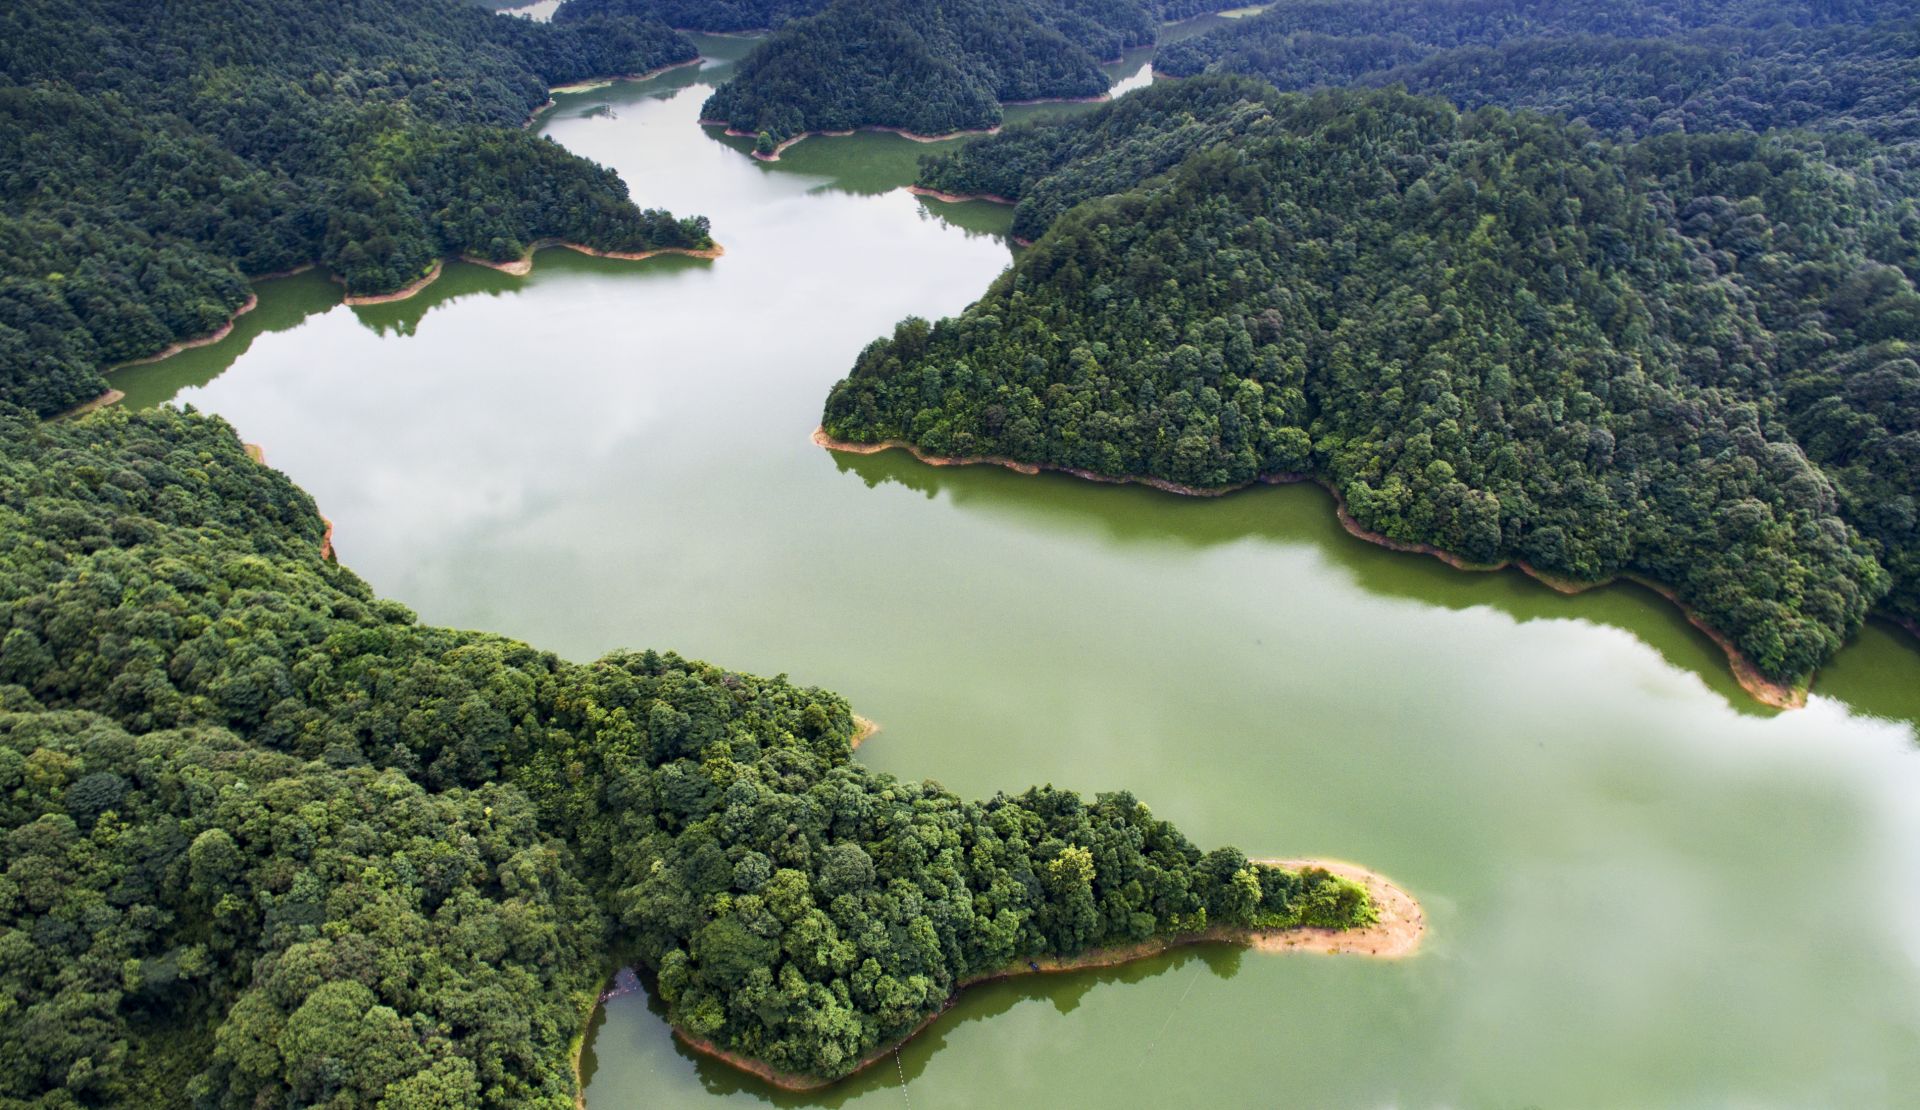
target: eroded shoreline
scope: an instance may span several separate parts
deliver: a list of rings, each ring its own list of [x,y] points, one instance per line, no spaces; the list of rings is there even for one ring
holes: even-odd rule
[[[525,276],[532,271],[534,254],[540,250],[559,247],[594,257],[626,261],[640,261],[663,255],[679,255],[704,260],[715,260],[725,255],[725,248],[717,242],[709,248],[666,247],[640,251],[615,251],[598,249],[556,238],[544,238],[535,241],[519,259],[497,262],[466,254],[454,256],[453,260],[482,266],[515,276]],[[398,302],[415,296],[433,284],[443,273],[446,259],[435,260],[431,269],[419,279],[398,290],[383,294],[345,294],[341,303],[351,306],[366,306]]]
[[[330,518],[321,514],[320,518],[324,526],[324,531],[318,554],[322,561],[336,561],[333,545],[334,525]],[[260,443],[242,442],[243,451],[248,458],[257,465],[264,466],[268,465],[264,448]]]
[[[752,158],[765,162],[777,162],[784,151],[809,137],[846,137],[861,132],[891,133],[916,142],[931,143],[945,142],[971,135],[991,135],[1000,132],[1002,125],[981,129],[963,129],[943,134],[929,135],[913,132],[903,128],[883,125],[868,125],[846,130],[816,130],[804,131],[777,144],[771,153],[763,154],[756,150],[748,152]],[[755,139],[758,134],[736,130],[727,120],[701,119],[698,124],[703,127],[721,127],[727,137]]]
[[[699,65],[707,59],[697,54],[693,59],[666,64],[644,73],[617,75],[589,78],[563,85],[548,87],[548,100],[531,111],[521,125],[523,130],[530,128],[547,112],[557,106],[554,94],[573,94],[610,86],[619,83],[627,83],[649,80],[676,69]]]
[[[1419,903],[1402,888],[1376,872],[1344,861],[1312,859],[1260,859],[1253,862],[1295,870],[1316,866],[1365,886],[1381,918],[1376,924],[1360,929],[1337,930],[1305,926],[1281,930],[1222,927],[1156,938],[1132,944],[1103,947],[1067,957],[1037,957],[959,981],[943,1005],[901,1037],[868,1053],[846,1074],[833,1080],[787,1072],[674,1028],[674,1036],[691,1049],[753,1075],[784,1091],[801,1092],[823,1090],[880,1062],[945,1016],[969,987],[1024,975],[1062,973],[1121,965],[1184,947],[1207,944],[1239,945],[1260,953],[1309,952],[1397,960],[1415,954],[1426,932],[1426,921]]]
[[[1185,496],[1218,497],[1260,484],[1278,485],[1312,481],[1328,491],[1335,501],[1337,516],[1344,530],[1357,538],[1396,551],[1433,556],[1457,569],[1486,572],[1515,569],[1562,594],[1572,595],[1625,580],[1652,591],[1676,606],[1690,623],[1720,647],[1739,686],[1758,701],[1778,709],[1804,708],[1810,687],[1769,680],[1729,638],[1678,597],[1671,587],[1636,574],[1623,574],[1591,582],[1576,581],[1543,572],[1518,559],[1493,563],[1476,563],[1430,545],[1407,543],[1364,528],[1352,517],[1340,492],[1324,479],[1301,473],[1266,474],[1251,482],[1220,488],[1199,488],[1152,477],[1116,477],[1072,467],[1029,463],[998,456],[958,457],[932,456],[907,441],[889,440],[871,445],[835,440],[818,426],[813,434],[813,442],[829,451],[865,455],[896,449],[905,451],[923,463],[936,466],[997,465],[1029,476],[1048,470],[1107,484],[1137,484]]]
[[[1018,201],[995,194],[954,194],[918,185],[908,185],[905,190],[911,194],[950,203],[984,202],[1010,206],[1016,205]]]
[[[159,362],[189,350],[217,343],[231,334],[241,317],[255,309],[259,304],[258,294],[250,289],[247,299],[215,330],[204,335],[175,342],[154,353],[114,364],[98,371],[104,377],[126,368]],[[54,415],[48,419],[59,420],[75,418],[117,403],[126,397],[123,391],[110,387],[99,395]],[[308,267],[300,267],[280,274],[265,275],[259,278],[247,277],[249,282],[297,273]]]
[[[552,248],[562,248],[593,257],[627,261],[639,261],[662,255],[673,254],[704,260],[715,260],[725,255],[725,248],[717,242],[709,248],[659,248],[635,252],[603,250],[556,238],[544,238],[535,241],[518,259],[505,262],[498,262],[464,254],[458,256],[460,261],[482,266],[515,276],[525,276],[532,271],[536,252]]]
[[[213,331],[198,337],[178,341],[155,353],[116,364],[103,371],[106,375],[125,368],[159,362],[188,350],[217,343],[232,333],[240,318],[259,306],[258,294],[250,289],[247,298],[243,304],[234,310],[225,322]],[[248,278],[249,282],[262,279]]]

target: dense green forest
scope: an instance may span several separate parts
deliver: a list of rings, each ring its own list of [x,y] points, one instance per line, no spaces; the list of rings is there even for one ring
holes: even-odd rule
[[[608,17],[631,17],[660,22],[677,29],[714,33],[754,31],[777,28],[794,19],[814,14],[826,6],[826,0],[567,0],[555,11],[553,22],[564,25]]]
[[[426,627],[321,554],[322,522],[305,494],[249,457],[223,422],[169,410],[43,424],[23,409],[0,409],[0,421],[0,865],[0,1102],[12,1106],[573,1106],[569,1050],[616,955],[651,971],[676,1026],[787,1070],[831,1077],[939,1008],[961,978],[1025,958],[1211,925],[1354,924],[1373,913],[1361,888],[1320,871],[1277,871],[1225,848],[1203,853],[1127,793],[1083,798],[1047,787],[979,802],[868,770],[850,758],[851,712],[837,695],[651,652],[617,653],[581,666],[501,637]]]
[[[1702,3],[1661,0],[1576,5],[1523,0],[1310,0],[1279,3],[1266,13],[1163,48],[1155,57],[1156,72],[1177,77],[1208,71],[1256,75],[1287,91],[1346,85],[1392,87],[1444,97],[1462,107],[1500,106],[1553,112],[1626,137],[1674,131],[1804,128],[1859,131],[1881,140],[1920,139],[1920,107],[1912,93],[1920,79],[1920,23],[1911,4],[1880,0],[1825,4],[1756,0]]]
[[[935,454],[989,455],[1221,489],[1279,473],[1324,477],[1365,528],[1485,563],[1517,557],[1548,573],[1586,582],[1630,572],[1669,585],[1775,681],[1803,681],[1879,603],[1903,617],[1920,613],[1916,487],[1920,244],[1914,166],[1857,137],[1668,134],[1625,147],[1545,117],[1490,109],[1464,115],[1437,101],[1393,93],[1282,94],[1249,80],[1206,78],[1156,87],[1076,120],[1009,131],[929,163],[925,180],[945,190],[1009,195],[1037,244],[963,316],[934,325],[913,319],[867,350],[826,403],[827,432],[857,441],[908,440]]]
[[[761,138],[762,153],[784,140],[808,132],[888,126],[926,135],[998,126],[1003,101],[1096,97],[1110,84],[1098,65],[1129,48],[1152,44],[1161,22],[1213,9],[1205,0],[1033,0],[837,0],[815,16],[790,22],[743,60],[738,75],[710,98],[702,115]]]
[[[100,369],[217,329],[248,297],[244,278],[318,261],[358,294],[405,287],[446,254],[510,260],[543,236],[620,250],[709,245],[705,222],[635,208],[618,177],[519,127],[552,85],[599,74],[636,72],[696,56],[691,43],[659,24],[607,18],[555,28],[491,14],[455,0],[271,0],[239,6],[146,4],[131,0],[21,0],[0,10],[0,397],[49,414],[103,392]]]

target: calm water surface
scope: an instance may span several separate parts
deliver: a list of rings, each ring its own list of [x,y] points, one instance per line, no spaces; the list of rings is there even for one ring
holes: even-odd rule
[[[1204,845],[1229,841],[1256,855],[1321,854],[1367,862],[1416,892],[1434,924],[1427,949],[1406,963],[1193,950],[1116,970],[983,987],[888,1066],[811,1099],[786,1097],[679,1049],[644,994],[614,1000],[596,1021],[587,1060],[593,1109],[745,1103],[899,1106],[1368,1106],[1893,1105],[1920,1100],[1920,661],[1906,634],[1874,625],[1825,672],[1806,711],[1766,713],[1738,691],[1717,651],[1656,597],[1627,587],[1568,600],[1515,575],[1471,575],[1347,538],[1317,488],[1271,488],[1210,501],[991,470],[929,469],[899,455],[838,459],[807,442],[827,389],[865,344],[903,316],[957,313],[1009,263],[1005,209],[925,203],[902,190],[923,147],[889,135],[806,141],[766,166],[694,123],[723,62],[562,98],[545,133],[620,172],[642,203],[711,216],[725,258],[617,263],[548,250],[525,280],[462,264],[410,302],[349,310],[318,274],[269,283],[229,341],[115,376],[134,404],[188,403],[223,415],[320,501],[346,563],[432,622],[504,632],[583,660],[613,648],[655,646],[838,689],[885,728],[860,754],[875,766],[977,795],[1049,781],[1088,792],[1130,786]],[[720,38],[701,45],[724,60],[749,44]],[[1114,74],[1141,81],[1139,56]]]

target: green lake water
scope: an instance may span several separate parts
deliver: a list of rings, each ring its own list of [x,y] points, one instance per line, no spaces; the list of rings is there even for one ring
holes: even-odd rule
[[[1090,792],[1128,786],[1204,845],[1231,842],[1251,854],[1345,857],[1385,872],[1424,901],[1433,932],[1409,961],[1191,950],[1117,969],[984,986],[886,1065],[814,1097],[786,1096],[678,1047],[644,993],[618,997],[596,1018],[585,1062],[592,1110],[758,1103],[881,1106],[1880,1106],[1920,1102],[1920,657],[1908,634],[1874,624],[1822,674],[1808,709],[1774,714],[1740,692],[1717,649],[1656,596],[1629,586],[1566,599],[1515,574],[1469,574],[1352,540],[1317,487],[1273,487],[1208,501],[994,469],[931,469],[900,454],[836,458],[809,443],[825,393],[865,344],[904,316],[958,312],[1010,262],[1006,209],[924,201],[903,191],[923,146],[878,133],[802,142],[771,166],[695,124],[701,100],[746,39],[702,39],[707,66],[561,98],[544,133],[622,173],[640,202],[710,216],[726,257],[621,263],[547,250],[524,280],[461,264],[411,301],[350,309],[317,273],[271,282],[228,340],[113,377],[134,404],[182,403],[221,414],[319,500],[345,563],[432,622],[508,633],[583,661],[615,647],[659,647],[836,689],[884,727],[858,758],[976,796],[1046,781]],[[1142,79],[1137,56],[1114,76]]]

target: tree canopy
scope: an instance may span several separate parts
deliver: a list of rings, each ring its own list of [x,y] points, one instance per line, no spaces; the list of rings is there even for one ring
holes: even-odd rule
[[[1022,0],[835,0],[816,15],[787,23],[741,63],[737,76],[711,96],[702,115],[776,143],[807,132],[890,126],[925,135],[994,127],[1001,121],[1001,101],[1099,97],[1110,84],[1098,65],[1129,48],[1153,44],[1161,21],[1211,10],[1205,0]]]
[[[1156,72],[1174,77],[1215,71],[1259,76],[1285,91],[1352,85],[1392,87],[1443,97],[1461,107],[1531,108],[1558,114],[1625,137],[1677,131],[1766,130],[1797,127],[1858,131],[1887,142],[1920,139],[1920,109],[1911,93],[1920,79],[1920,27],[1911,5],[1885,0],[1833,4],[1783,0],[1639,0],[1577,5],[1528,0],[1282,0],[1268,12],[1162,48],[1154,59]]]
[[[216,330],[248,297],[244,278],[316,262],[328,266],[353,293],[382,293],[405,287],[447,254],[509,260],[543,237],[617,250],[709,246],[706,223],[635,208],[618,176],[520,128],[553,85],[596,75],[637,72],[697,56],[690,42],[659,24],[612,16],[556,28],[488,13],[458,0],[265,0],[236,7],[109,0],[21,0],[0,12],[0,400],[51,414],[102,393],[101,369]]]
[[[1047,786],[980,802],[869,770],[851,759],[852,714],[837,695],[653,652],[620,652],[582,666],[501,637],[424,626],[320,553],[324,526],[309,499],[279,474],[251,461],[224,423],[170,410],[42,425],[22,409],[0,417],[0,943],[0,1102],[16,1106],[573,1106],[569,1050],[616,955],[649,971],[676,1027],[789,1071],[832,1078],[937,1010],[963,979],[1025,958],[1212,926],[1354,925],[1373,913],[1363,888],[1320,871],[1279,871],[1225,848],[1202,852],[1128,793],[1086,798]]]
[[[947,190],[1007,194],[1036,245],[963,316],[933,325],[911,319],[866,351],[826,402],[826,431],[853,441],[907,440],[936,455],[987,455],[1219,489],[1278,474],[1318,475],[1338,490],[1358,523],[1399,542],[1431,545],[1479,563],[1515,559],[1577,582],[1633,573],[1668,585],[1774,681],[1799,682],[1836,650],[1877,602],[1904,617],[1920,612],[1912,508],[1913,344],[1920,336],[1914,170],[1863,139],[1669,134],[1624,147],[1540,115],[1469,112],[1399,93],[1285,95],[1251,82],[1209,77],[1154,88],[1079,119],[1008,131],[928,163],[925,180]]]
[[[779,27],[791,19],[814,14],[826,6],[825,0],[567,0],[554,12],[553,23],[564,25],[590,21],[606,17],[630,17],[660,22],[677,29],[714,33],[755,31]]]

